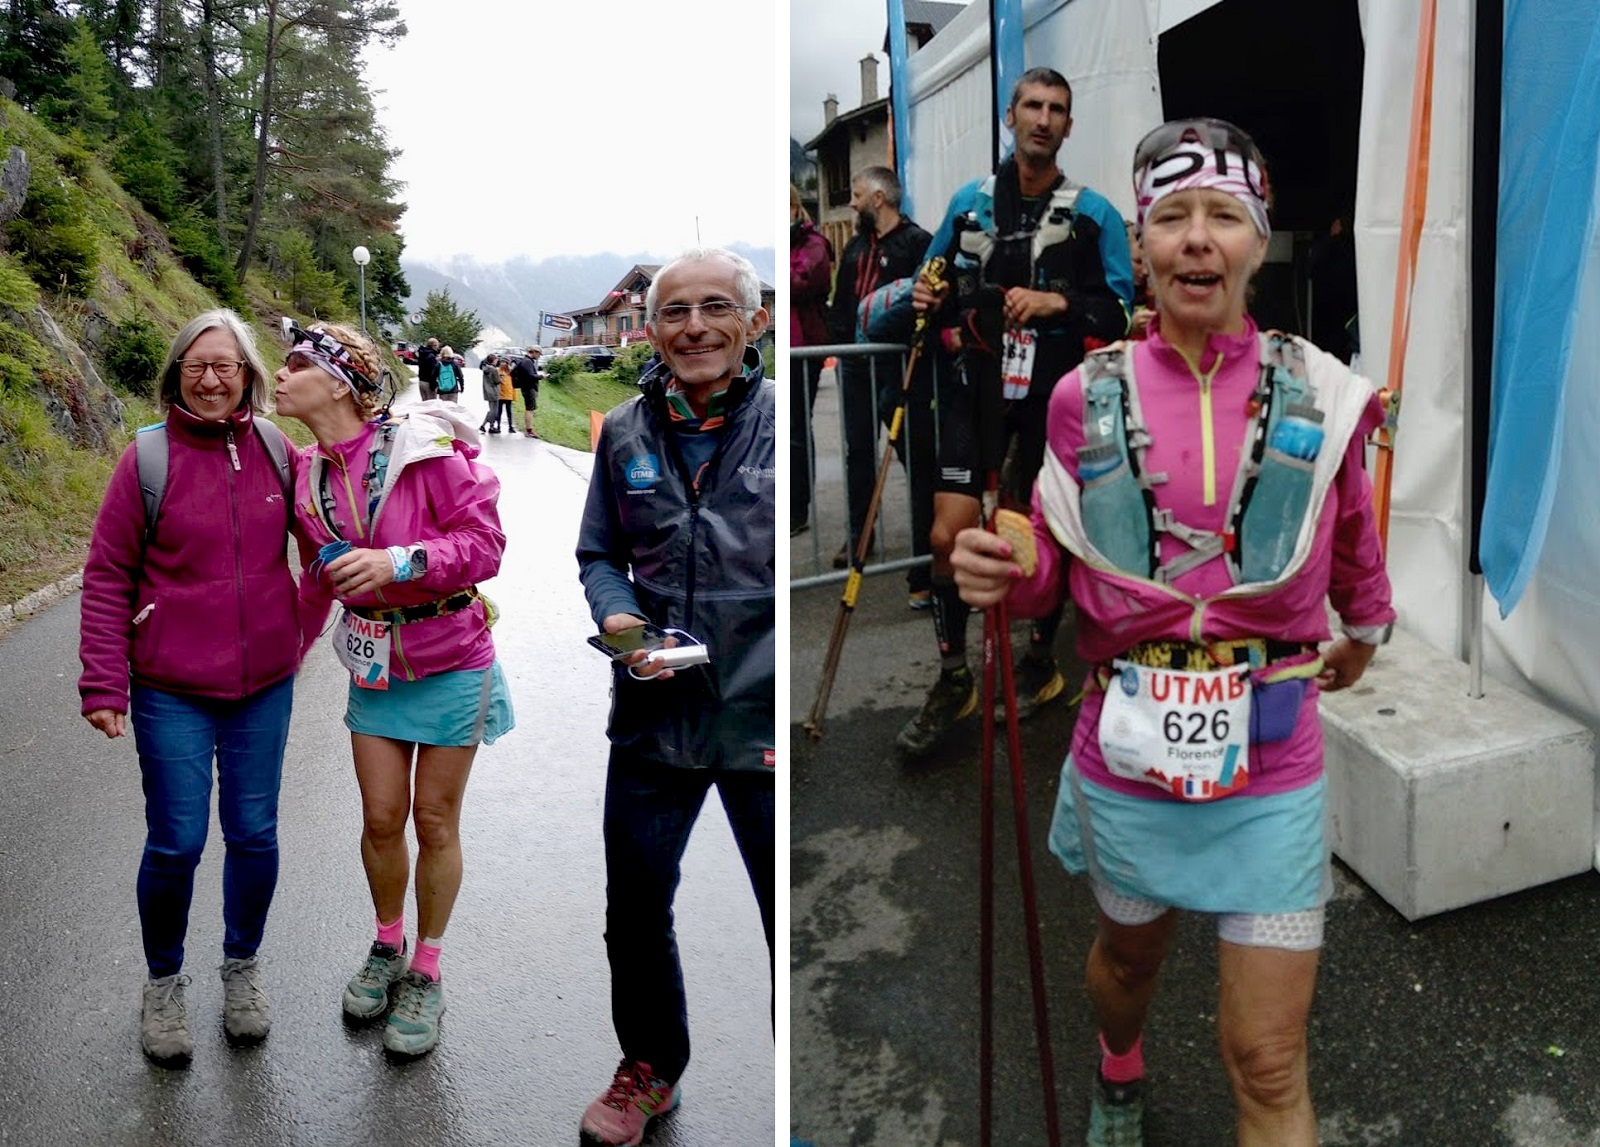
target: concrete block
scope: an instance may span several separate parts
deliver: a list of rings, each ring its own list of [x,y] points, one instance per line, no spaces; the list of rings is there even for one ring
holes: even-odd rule
[[[1355,688],[1322,697],[1333,852],[1407,919],[1413,920],[1587,871],[1595,864],[1595,736],[1589,728],[1497,682],[1484,681],[1485,697],[1469,698],[1469,668],[1416,638],[1397,631]]]

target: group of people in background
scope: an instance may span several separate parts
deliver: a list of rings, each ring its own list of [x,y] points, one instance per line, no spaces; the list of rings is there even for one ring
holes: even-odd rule
[[[362,333],[336,324],[291,325],[284,367],[270,374],[248,325],[231,310],[200,314],[174,338],[158,386],[164,422],[141,430],[120,458],[103,499],[82,581],[80,711],[107,738],[133,732],[143,780],[147,834],[136,890],[148,974],[141,991],[140,1046],[153,1062],[181,1067],[195,1054],[184,973],[188,916],[216,778],[223,835],[223,1022],[230,1043],[260,1043],[272,1026],[259,951],[278,878],[277,808],[297,669],[326,629],[348,676],[344,713],[361,800],[359,849],[372,903],[373,939],[342,991],[341,1012],[351,1024],[382,1023],[386,1052],[410,1060],[437,1046],[445,1003],[440,953],[463,874],[462,806],[477,751],[511,731],[516,719],[491,630],[499,612],[478,586],[499,571],[506,541],[497,508],[500,485],[447,383],[461,359],[435,341],[423,402],[393,409],[378,351]],[[774,391],[755,348],[768,323],[755,270],[742,256],[706,248],[666,265],[648,289],[646,330],[657,354],[636,397],[609,412],[602,430],[576,554],[596,628],[611,635],[648,625],[690,631],[707,652],[701,663],[668,668],[646,648],[614,661],[603,835],[608,876],[605,944],[613,975],[612,1016],[623,1055],[610,1083],[581,1116],[587,1143],[638,1145],[651,1121],[675,1108],[691,1045],[672,914],[681,858],[707,793],[718,789],[760,909],[773,975],[775,830]],[[272,407],[309,429],[316,442],[298,452],[264,415]],[[530,346],[522,383],[531,425],[539,352]],[[494,371],[500,413],[517,367]],[[638,458],[646,442],[659,468],[644,476]],[[414,887],[417,919],[406,925],[407,887]],[[286,560],[291,539],[301,559],[298,580]]]
[[[483,424],[479,428],[480,432],[499,434],[502,418],[506,433],[515,433],[515,400],[520,390],[524,405],[524,434],[531,438],[538,438],[534,425],[534,414],[537,408],[539,387],[543,377],[539,367],[542,348],[530,344],[521,357],[508,352],[487,354],[481,362],[482,382],[482,395],[488,406],[488,413]]]
[[[931,238],[899,214],[900,188],[888,168],[865,168],[851,184],[857,231],[823,291],[831,250],[790,190],[794,343],[911,342],[910,316],[925,317],[932,381],[889,395],[856,355],[840,359],[847,473],[858,450],[871,460],[879,425],[851,412],[906,404],[912,449],[939,443],[932,490],[908,464],[914,538],[930,515],[931,609],[941,671],[922,706],[895,738],[905,757],[926,755],[981,705],[965,650],[969,611],[999,605],[1032,624],[1006,703],[1020,717],[1065,694],[1054,645],[1066,605],[1076,606],[1076,647],[1090,669],[1061,773],[1048,846],[1067,872],[1087,877],[1099,914],[1084,981],[1099,1031],[1085,1142],[1094,1147],[1143,1144],[1145,1021],[1181,909],[1215,917],[1221,975],[1217,1021],[1241,1145],[1307,1145],[1317,1140],[1309,1087],[1307,1026],[1331,882],[1318,695],[1356,683],[1395,619],[1361,446],[1382,415],[1372,384],[1306,338],[1259,330],[1248,310],[1252,281],[1267,257],[1272,199],[1267,160],[1244,130],[1218,119],[1192,118],[1159,125],[1140,142],[1130,163],[1137,218],[1125,221],[1102,195],[1067,178],[1057,157],[1072,128],[1072,88],[1058,71],[1034,67],[1017,80],[1004,116],[1016,147],[994,170],[957,189]],[[814,455],[804,434],[816,381],[795,373],[792,459],[796,486],[807,481]],[[809,499],[796,495],[794,528],[809,528]],[[860,528],[853,486],[845,560]],[[851,441],[851,421],[870,428],[861,445]],[[1330,633],[1330,604],[1343,632]]]

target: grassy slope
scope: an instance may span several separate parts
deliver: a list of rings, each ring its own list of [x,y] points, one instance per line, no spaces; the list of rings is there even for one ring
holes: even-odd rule
[[[539,389],[539,404],[535,416],[535,428],[543,438],[556,444],[583,450],[590,450],[590,410],[604,412],[640,393],[636,385],[614,381],[608,373],[598,374],[583,373],[573,376],[563,383],[547,379]],[[519,396],[516,402],[516,426],[523,426],[523,404]]]

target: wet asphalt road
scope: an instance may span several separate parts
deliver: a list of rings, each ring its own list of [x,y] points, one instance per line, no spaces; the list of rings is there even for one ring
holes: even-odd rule
[[[139,987],[144,975],[133,886],[143,838],[142,799],[132,737],[110,743],[78,716],[76,594],[0,637],[0,1143],[25,1147],[450,1145],[575,1144],[581,1110],[608,1083],[619,1054],[611,1028],[603,925],[605,879],[601,835],[608,667],[583,641],[592,631],[572,556],[591,456],[516,436],[488,436],[484,455],[503,481],[500,509],[509,541],[501,576],[483,586],[503,610],[495,640],[513,692],[517,728],[479,754],[464,806],[465,881],[446,936],[442,966],[448,1007],[437,1052],[404,1067],[385,1061],[376,1029],[352,1032],[341,1023],[339,995],[371,942],[371,909],[359,859],[359,804],[343,722],[344,673],[323,641],[300,673],[280,811],[281,875],[262,953],[275,1028],[263,1046],[235,1051],[225,1044],[219,1015],[221,833],[214,820],[191,915],[186,971],[197,1052],[187,1071],[153,1067],[138,1051]],[[768,962],[758,912],[719,804],[709,800],[687,853],[676,910],[694,1046],[680,1109],[645,1142],[661,1147],[767,1144],[775,1140]]]
[[[866,579],[820,742],[802,732],[839,602],[836,587],[791,595],[791,1133],[823,1147],[966,1147],[978,1143],[979,905],[978,724],[970,720],[928,759],[907,764],[890,748],[896,731],[916,710],[938,670],[931,621],[908,610],[899,574]],[[1410,924],[1339,864],[1311,1029],[1312,1083],[1323,1147],[1600,1147],[1600,876],[1590,874]],[[1084,884],[1066,876],[1045,846],[1045,834],[1074,713],[1063,698],[1022,725],[1026,805],[1038,899],[1062,1143],[1083,1143],[1095,1032],[1082,987],[1082,966],[1094,928],[1093,902]],[[1150,1147],[1219,1147],[1233,1142],[1231,1100],[1214,1041],[1216,950],[1210,921],[1185,918],[1151,1015],[1145,1043],[1150,1084],[1146,1140]],[[998,757],[994,1145],[1046,1143],[1006,759]],[[814,574],[813,553],[829,556],[838,543],[836,519],[823,515],[824,536],[796,538],[791,575]],[[822,504],[843,504],[825,437],[818,444]],[[819,427],[833,415],[827,384],[817,403]],[[981,626],[973,619],[969,659],[979,665]],[[1057,649],[1071,650],[1066,628]]]

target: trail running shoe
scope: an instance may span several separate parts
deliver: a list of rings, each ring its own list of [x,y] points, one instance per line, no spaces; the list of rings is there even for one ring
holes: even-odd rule
[[[255,956],[248,958],[227,958],[219,967],[224,989],[224,1030],[229,1043],[239,1047],[258,1043],[268,1035],[271,1027],[269,1003],[259,983],[259,960]]]
[[[906,756],[917,757],[927,753],[950,727],[978,711],[979,695],[970,668],[964,665],[955,669],[943,670],[928,694],[921,711],[901,729],[896,739],[896,745]]]
[[[1089,1125],[1086,1137],[1086,1147],[1144,1147],[1143,1122],[1142,1081],[1117,1084],[1106,1081],[1097,1069],[1092,1087]]]
[[[581,1141],[594,1147],[634,1147],[641,1143],[651,1123],[674,1110],[679,1102],[679,1088],[654,1077],[651,1066],[647,1063],[624,1058],[619,1064],[610,1087],[588,1106],[581,1122]]]
[[[360,1022],[370,1021],[381,1017],[388,1010],[391,992],[406,968],[404,945],[398,952],[392,945],[374,941],[364,966],[347,984],[343,999],[343,1013],[349,1020]]]
[[[1017,663],[1014,674],[1017,699],[1017,710],[1019,719],[1027,718],[1041,706],[1061,695],[1065,688],[1065,682],[1053,656],[1047,653],[1039,654],[1030,649]]]
[[[928,589],[908,591],[907,605],[911,610],[920,612],[930,610],[933,605],[932,591]]]
[[[402,1057],[413,1058],[430,1053],[438,1043],[440,1019],[445,1009],[442,983],[416,971],[407,971],[397,981],[394,1000],[382,1037],[383,1046],[391,1054]]]
[[[190,977],[181,973],[147,980],[143,988],[141,1022],[141,1044],[144,1054],[161,1066],[178,1067],[187,1065],[192,1057],[193,1043],[187,1019],[184,990],[191,982]]]

